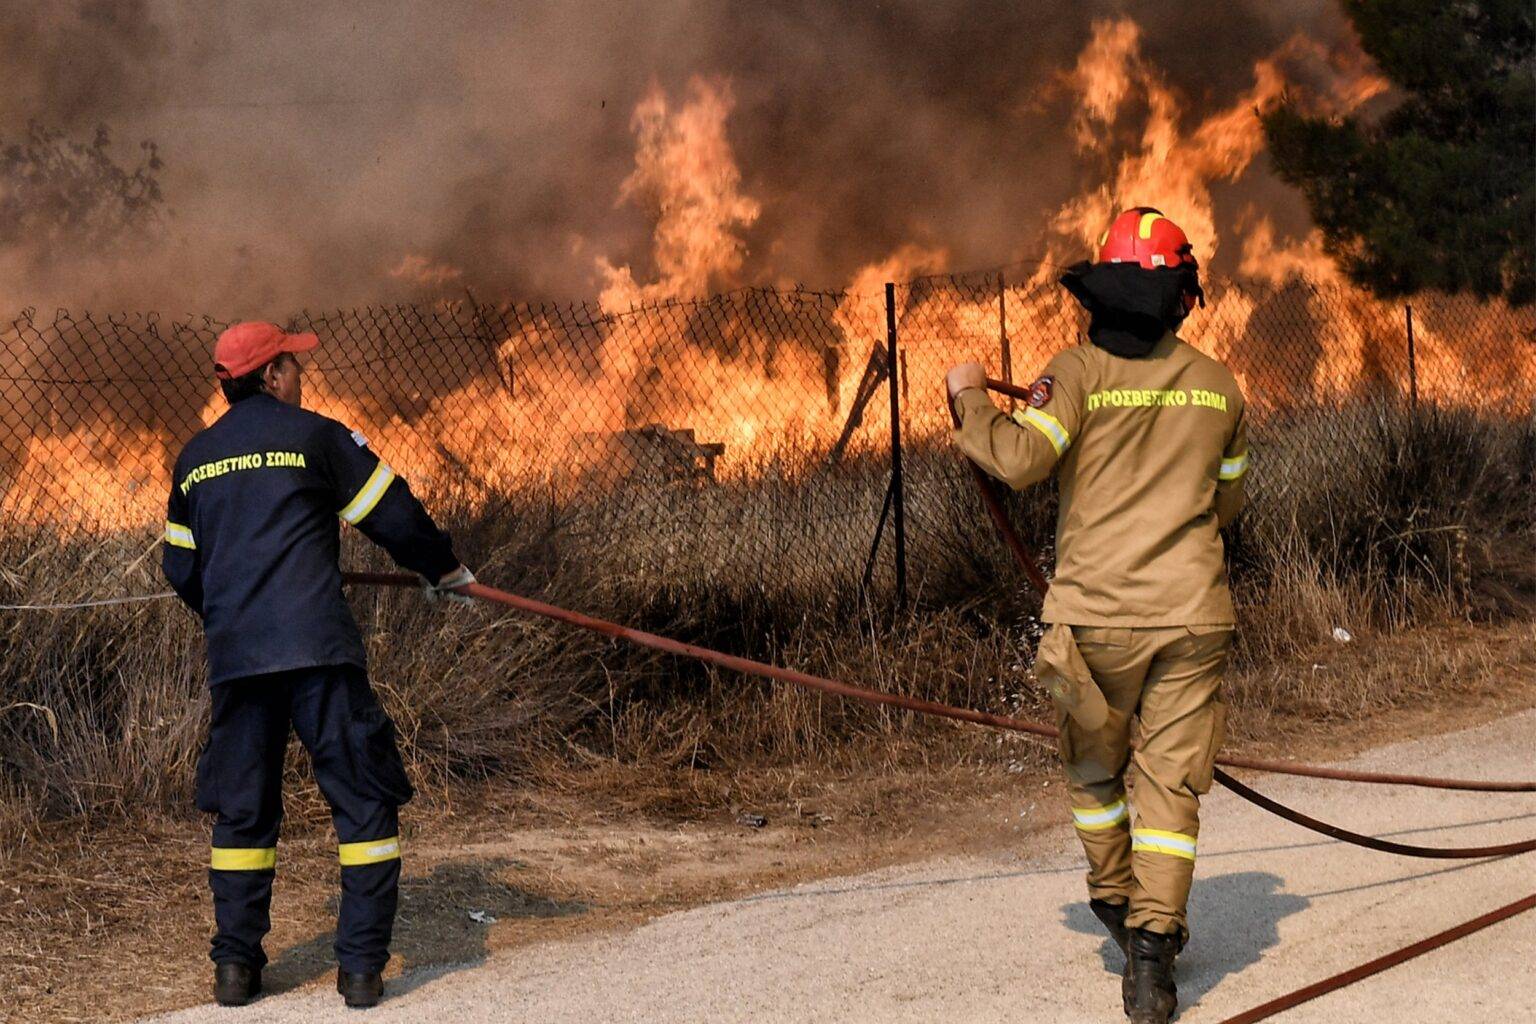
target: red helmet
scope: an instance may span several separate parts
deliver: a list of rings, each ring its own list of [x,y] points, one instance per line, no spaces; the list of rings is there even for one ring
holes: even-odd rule
[[[1198,264],[1193,255],[1193,248],[1184,231],[1155,208],[1137,207],[1121,212],[1099,240],[1098,263],[1137,263],[1146,269]]]

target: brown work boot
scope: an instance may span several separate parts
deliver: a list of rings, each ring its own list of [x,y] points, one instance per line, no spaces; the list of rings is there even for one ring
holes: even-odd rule
[[[244,963],[234,962],[220,962],[215,965],[214,995],[219,1006],[245,1006],[261,991],[261,970]]]
[[[1128,911],[1128,903],[1114,903],[1098,898],[1091,898],[1089,905],[1091,910],[1097,919],[1101,922],[1124,956],[1129,957],[1129,934],[1125,924]]]
[[[1122,985],[1124,1011],[1132,1024],[1166,1024],[1171,1020],[1177,1005],[1174,971],[1174,963],[1180,944],[1178,935],[1166,935],[1136,928],[1130,930],[1128,958]]]

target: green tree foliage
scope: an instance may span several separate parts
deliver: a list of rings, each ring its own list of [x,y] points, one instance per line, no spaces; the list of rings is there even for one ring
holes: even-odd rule
[[[1279,177],[1303,191],[1327,249],[1351,278],[1382,298],[1431,289],[1503,298],[1522,306],[1536,299],[1536,20],[1530,0],[1342,0],[1364,49],[1401,91],[1400,101],[1376,123],[1309,117],[1288,103],[1263,116],[1264,128]]]
[[[157,173],[163,166],[153,142],[142,142],[139,164],[129,169],[112,159],[110,131],[99,126],[89,144],[71,140],[63,132],[32,121],[23,140],[0,144],[0,246],[28,246],[40,256],[106,251],[144,237],[159,220],[163,199]]]

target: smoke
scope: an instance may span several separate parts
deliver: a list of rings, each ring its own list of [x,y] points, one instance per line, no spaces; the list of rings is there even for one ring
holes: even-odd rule
[[[14,140],[32,118],[86,140],[99,123],[112,127],[121,160],[132,163],[141,138],[158,142],[167,214],[158,230],[125,242],[125,252],[75,252],[39,262],[24,251],[0,252],[6,305],[143,308],[234,316],[279,316],[292,309],[464,294],[498,297],[651,296],[745,283],[839,285],[900,252],[940,253],[953,269],[1039,256],[1062,229],[1061,211],[1079,197],[1114,188],[1118,155],[1144,143],[1146,76],[1086,115],[1070,74],[1102,21],[1129,18],[1136,25],[1139,62],[1180,105],[1169,138],[1187,142],[1213,114],[1241,118],[1255,91],[1255,63],[1299,35],[1325,55],[1358,53],[1334,3],[1195,5],[1089,2],[939,4],[918,0],[862,5],[803,0],[768,5],[670,1],[632,5],[586,0],[511,5],[483,0],[382,4],[188,4],[174,0],[92,0],[73,4],[7,5],[0,21],[7,48],[8,89],[0,91],[0,139]],[[1240,172],[1210,185],[1212,233],[1226,237],[1263,210],[1269,232],[1299,238],[1309,229],[1302,206],[1249,152]],[[692,168],[692,144],[712,153],[719,173],[707,188],[677,184]],[[702,217],[716,232],[708,244],[685,238]]]
[[[8,4],[0,10],[0,32],[6,44],[7,87],[0,91],[0,114],[7,132],[12,134],[30,118],[41,118],[53,126],[66,129],[93,128],[107,107],[154,104],[161,97],[162,81],[158,76],[137,74],[136,68],[151,68],[165,63],[172,54],[171,41],[150,13],[148,0],[91,0],[73,4]]]

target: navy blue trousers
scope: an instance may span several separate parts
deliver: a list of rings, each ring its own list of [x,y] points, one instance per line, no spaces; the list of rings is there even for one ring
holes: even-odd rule
[[[215,815],[209,875],[217,923],[210,956],[216,963],[235,962],[261,967],[267,962],[261,943],[270,928],[270,904],[282,810],[281,785],[284,755],[292,728],[309,753],[319,788],[331,807],[341,867],[341,897],[334,947],[340,967],[351,972],[381,971],[386,962],[397,905],[400,859],[397,810],[412,796],[391,724],[360,668],[340,664],[230,680],[213,686],[210,739],[198,763],[197,804]]]

